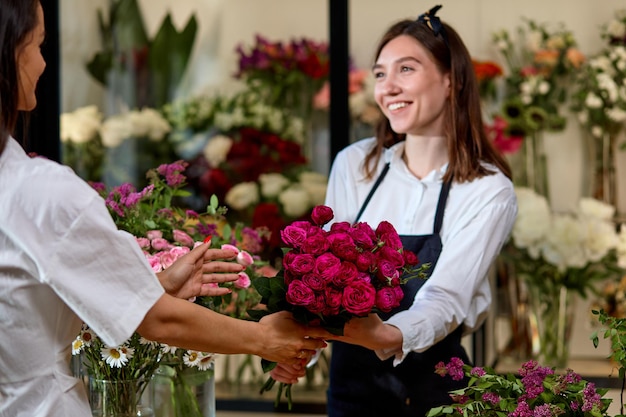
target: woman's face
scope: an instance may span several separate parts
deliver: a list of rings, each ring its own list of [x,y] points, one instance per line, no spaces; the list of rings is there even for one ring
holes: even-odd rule
[[[18,74],[18,110],[25,111],[29,111],[35,108],[37,101],[35,93],[38,80],[44,70],[46,65],[41,53],[40,49],[45,37],[45,32],[43,11],[40,3],[37,7],[37,25],[25,38],[23,42],[16,50],[16,58]]]
[[[412,37],[407,35],[401,35],[388,42],[382,50],[373,68],[373,73],[376,80],[374,93],[376,102],[390,122],[391,127],[396,133],[425,136],[443,136],[444,106],[450,92],[450,78],[448,74],[442,74],[436,65],[430,53],[416,40]]]

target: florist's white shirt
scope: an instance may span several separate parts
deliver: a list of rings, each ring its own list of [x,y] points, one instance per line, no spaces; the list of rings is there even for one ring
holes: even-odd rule
[[[101,198],[91,187],[68,168],[43,158],[30,158],[16,141],[11,137],[0,159],[0,417],[87,417],[91,415],[82,383],[71,376],[68,364],[71,352],[71,343],[79,333],[82,319],[109,345],[121,344],[132,335],[148,311],[164,291],[132,235],[117,230]]]
[[[382,360],[395,354],[394,364],[400,363],[410,351],[421,352],[431,347],[462,324],[465,335],[477,329],[487,316],[491,301],[490,285],[487,274],[490,267],[512,229],[517,213],[517,204],[512,182],[494,167],[489,166],[498,173],[465,183],[453,183],[450,189],[440,234],[443,247],[441,254],[431,276],[418,292],[410,309],[394,315],[386,322],[399,328],[403,336],[402,353],[381,351],[375,352]],[[374,228],[383,220],[390,221],[401,235],[419,235],[432,234],[437,203],[446,167],[433,171],[420,180],[411,173],[403,160],[404,141],[385,150],[372,180],[366,180],[362,168],[366,155],[375,143],[374,137],[358,141],[338,153],[330,172],[326,203],[335,212],[333,222],[346,221],[352,223],[386,162],[390,161],[389,172],[374,194],[359,221],[365,222]]]

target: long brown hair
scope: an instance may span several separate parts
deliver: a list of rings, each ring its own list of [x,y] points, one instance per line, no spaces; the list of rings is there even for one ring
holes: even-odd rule
[[[37,8],[40,0],[1,0],[0,5],[0,156],[4,150],[9,136],[14,132],[18,119],[18,92],[19,78],[16,58],[19,53],[19,49],[26,37],[37,26]]]
[[[447,181],[453,178],[458,182],[466,182],[494,173],[480,163],[485,162],[495,165],[509,178],[513,177],[507,161],[495,148],[487,137],[483,126],[478,85],[469,52],[456,31],[450,25],[443,23],[443,36],[437,36],[429,26],[423,22],[411,20],[402,20],[391,26],[381,39],[376,52],[376,61],[386,44],[400,35],[412,36],[430,52],[439,70],[445,74],[450,74],[451,84],[450,88],[451,94],[445,105],[444,114],[444,123],[449,159],[448,168],[443,180]],[[376,129],[377,144],[366,157],[364,166],[366,177],[373,178],[375,167],[384,149],[405,139],[406,135],[397,133],[392,130],[389,121],[386,117],[382,117]]]

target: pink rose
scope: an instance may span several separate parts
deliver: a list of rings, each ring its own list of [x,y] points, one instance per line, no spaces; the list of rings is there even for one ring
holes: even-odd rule
[[[353,281],[357,279],[358,273],[357,267],[353,263],[349,262],[343,261],[340,266],[339,272],[333,277],[333,284],[340,288],[342,288],[348,285]]]
[[[250,287],[251,283],[251,281],[248,275],[244,272],[240,272],[238,275],[238,278],[233,284],[236,288],[241,289],[245,289]]]
[[[374,253],[367,251],[359,253],[355,262],[358,270],[364,272],[368,272],[374,270],[376,267],[377,257]]]
[[[314,291],[300,280],[293,280],[289,285],[286,294],[286,299],[290,304],[294,305],[306,307],[315,302],[315,296]]]
[[[400,305],[401,298],[398,299],[395,289],[392,287],[382,287],[376,294],[376,299],[375,304],[378,309],[383,312],[389,312],[394,308]]]
[[[173,237],[174,241],[179,243],[184,246],[191,247],[193,246],[194,242],[194,241],[188,234],[181,230],[175,229],[173,231]]]
[[[383,246],[377,253],[379,259],[383,259],[392,263],[398,270],[404,266],[404,256],[397,250],[395,250],[387,246]]]
[[[151,245],[154,249],[158,251],[167,250],[171,247],[170,243],[165,239],[161,238],[155,238],[151,240]]]
[[[304,252],[314,255],[320,255],[325,252],[327,252],[330,246],[328,239],[324,233],[316,233],[309,236],[303,241],[300,249]]]
[[[150,248],[150,240],[146,238],[142,237],[136,237],[136,240],[141,249],[146,249]]]
[[[237,263],[246,267],[251,265],[255,262],[253,258],[247,251],[242,250],[237,254],[236,259]]]
[[[315,261],[315,266],[314,271],[319,275],[326,281],[329,282],[339,272],[341,263],[340,259],[331,253],[324,253],[318,257]]]
[[[381,281],[388,281],[396,277],[399,277],[399,272],[394,264],[385,259],[379,259],[378,262],[376,274]]]
[[[333,316],[339,314],[343,297],[343,293],[337,289],[331,286],[327,286],[325,290],[325,299],[326,305],[323,311],[323,315],[328,316]]]
[[[293,225],[286,226],[280,233],[281,238],[286,245],[293,248],[300,248],[301,244],[303,243],[307,236],[307,230],[301,227],[291,224]]]
[[[169,250],[170,254],[171,254],[177,259],[185,255],[190,252],[190,248],[187,247],[175,246]]]
[[[379,240],[385,243],[385,245],[390,247],[390,248],[398,250],[402,248],[402,243],[398,234],[392,224],[386,221],[382,221],[378,226],[375,233]]]
[[[343,292],[342,304],[348,312],[359,316],[363,316],[370,313],[375,304],[376,296],[376,292],[373,285],[360,280],[355,280],[346,287]]]
[[[330,233],[328,236],[328,240],[330,244],[331,251],[337,256],[343,260],[354,261],[358,258],[358,252],[354,240],[350,237],[348,233],[340,232],[335,233]]]
[[[159,230],[151,230],[146,233],[146,237],[150,240],[156,239],[158,238],[162,238],[163,235],[161,231]]]
[[[348,222],[336,222],[331,225],[330,231],[334,233],[337,232],[348,232],[352,225]]]
[[[319,226],[322,226],[326,224],[331,220],[332,220],[334,216],[333,211],[330,207],[322,205],[318,205],[313,208],[312,212],[311,217],[314,223]]]
[[[374,241],[375,237],[373,232],[366,223],[358,223],[362,226],[350,228],[348,232],[350,236],[359,247],[365,250],[371,250],[374,246]],[[365,229],[368,229],[372,232],[370,233]],[[367,227],[363,227],[364,224]]]
[[[285,269],[297,276],[301,276],[308,273],[312,272],[316,265],[316,261],[314,256],[309,254],[293,254],[293,256],[285,256],[283,260],[283,264]]]
[[[176,260],[177,259],[176,255],[169,252],[159,252],[159,256],[161,264],[162,264],[164,269],[166,269],[172,265]]]
[[[402,254],[404,258],[405,264],[411,266],[415,266],[419,264],[419,260],[417,254],[416,254],[412,251],[405,249],[403,249]]]
[[[163,269],[163,267],[161,263],[160,258],[158,255],[147,255],[146,257],[152,269],[155,273],[161,272]]]
[[[315,291],[323,291],[328,283],[318,275],[311,273],[302,275],[302,279],[303,283],[310,287]]]
[[[318,291],[314,292],[315,296],[315,297],[312,303],[307,306],[307,311],[308,309],[311,313],[318,314],[324,313],[323,312],[326,307],[326,302],[324,294],[324,292],[316,292]]]
[[[236,247],[236,246],[229,244],[224,244],[220,246],[222,250],[229,250],[237,254],[240,252],[239,248]]]

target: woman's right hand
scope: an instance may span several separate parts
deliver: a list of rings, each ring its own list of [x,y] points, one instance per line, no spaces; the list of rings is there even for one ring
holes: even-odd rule
[[[288,384],[294,384],[298,382],[299,378],[305,376],[306,372],[306,366],[307,360],[303,360],[303,363],[292,365],[282,363],[278,363],[275,368],[270,371],[271,377],[276,381]]]

